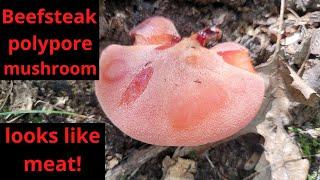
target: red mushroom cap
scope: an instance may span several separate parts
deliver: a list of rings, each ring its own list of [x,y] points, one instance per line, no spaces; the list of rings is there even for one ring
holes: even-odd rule
[[[158,39],[156,43],[135,38],[136,42],[134,46],[127,46],[111,45],[103,51],[100,61],[100,80],[96,82],[96,93],[102,108],[112,122],[122,131],[133,138],[151,144],[173,146],[193,146],[221,140],[234,134],[247,125],[255,116],[261,105],[264,94],[264,83],[262,78],[253,72],[253,67],[250,61],[248,50],[242,46],[235,43],[222,43],[211,49],[207,49],[202,46],[193,38],[184,38],[179,43],[170,41],[170,45],[163,48],[163,44],[168,44],[168,39],[163,34],[179,37],[172,23],[168,20],[161,17],[154,17],[143,22],[130,33],[137,38],[138,34],[145,39],[152,39],[155,35]]]
[[[212,48],[210,49],[213,51],[223,58],[225,62],[234,66],[236,66],[240,68],[245,69],[251,72],[255,72],[254,66],[252,65],[250,55],[249,57],[249,52],[246,48],[239,44],[231,42],[225,42],[227,43],[222,43],[218,44]]]

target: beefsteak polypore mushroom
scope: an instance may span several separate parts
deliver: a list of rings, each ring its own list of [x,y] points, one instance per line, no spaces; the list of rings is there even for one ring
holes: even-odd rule
[[[221,43],[210,49],[205,48],[208,39],[221,37],[220,31],[215,28],[208,28],[192,35],[188,38],[181,38],[174,25],[171,21],[163,17],[153,17],[144,21],[133,29],[130,34],[134,40],[133,46],[110,45],[103,51],[100,60],[100,80],[96,82],[96,94],[103,110],[114,124],[126,134],[133,138],[150,144],[170,146],[195,146],[221,140],[234,134],[244,127],[254,118],[260,107],[264,96],[264,80],[256,74],[247,49],[239,44],[231,42]]]

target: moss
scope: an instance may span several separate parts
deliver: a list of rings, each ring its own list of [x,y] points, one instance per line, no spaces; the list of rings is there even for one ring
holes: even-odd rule
[[[314,171],[309,174],[308,175],[307,180],[317,180],[317,178],[318,178],[320,173],[319,170],[318,171]]]
[[[27,119],[31,119],[29,120],[33,123],[42,123],[43,121],[43,119],[40,115],[36,114],[29,114]]]
[[[306,133],[304,129],[297,127],[291,126],[293,127],[288,127],[288,131],[292,133],[294,133],[296,142],[298,143],[301,150],[303,154],[303,156],[309,160],[311,165],[310,171],[308,176],[308,180],[316,180],[319,176],[319,169],[316,155],[320,154],[320,138],[315,138]],[[314,128],[320,127],[320,117],[318,116],[313,119],[315,120],[311,121],[311,123]]]

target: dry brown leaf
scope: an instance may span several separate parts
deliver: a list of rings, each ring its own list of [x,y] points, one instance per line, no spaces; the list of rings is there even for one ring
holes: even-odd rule
[[[320,22],[320,11],[316,11],[314,12],[309,12],[307,13],[303,16],[299,18],[296,18],[300,15],[287,14],[287,20],[286,18],[285,23],[289,26],[306,26],[304,25],[313,26],[317,26],[316,24]],[[291,13],[295,11],[291,9],[290,10]]]
[[[245,179],[251,179],[253,178],[259,180],[279,179],[284,180],[294,179],[301,180],[306,179],[308,174],[309,164],[308,160],[303,159],[299,148],[286,132],[283,126],[293,121],[293,120],[289,112],[289,107],[291,107],[292,102],[288,99],[287,94],[288,88],[287,90],[284,84],[285,82],[281,75],[283,71],[277,67],[283,62],[277,58],[271,63],[262,65],[258,70],[268,83],[265,100],[262,107],[262,110],[255,119],[247,128],[243,130],[243,133],[248,132],[254,132],[263,136],[265,140],[264,147],[265,150],[255,168],[256,172],[247,178]],[[290,71],[286,72],[290,75]]]
[[[302,159],[301,154],[299,148],[287,133],[283,127],[283,121],[288,121],[289,117],[285,109],[279,109],[279,104],[287,104],[287,99],[279,97],[273,101],[272,109],[267,113],[265,122],[260,123],[257,127],[257,132],[265,138],[265,145],[264,143],[265,150],[255,169],[259,173],[254,179],[266,179],[297,180],[301,180],[306,178],[308,174],[309,164],[308,160]]]
[[[316,128],[312,129],[309,129],[304,132],[309,135],[313,138],[318,139],[316,138],[320,138],[320,128]]]
[[[161,179],[168,180],[173,180],[177,179],[192,180],[194,179],[194,175],[196,172],[196,164],[194,161],[187,159],[185,159],[178,157],[176,161],[173,157],[172,159],[168,156],[166,156],[163,161],[162,163],[163,167],[163,178]]]
[[[289,92],[291,96],[295,101],[308,105],[313,106],[318,102],[319,102],[320,98],[319,93],[318,95],[314,89],[313,89],[305,82],[303,80],[290,66],[285,63],[281,63],[281,74]]]
[[[292,35],[287,37],[281,41],[281,45],[287,46],[292,44],[295,43],[296,43],[301,40],[302,36],[303,35],[299,32],[297,32]]]
[[[14,93],[13,93],[10,98],[12,101],[12,111],[25,110],[31,110],[33,105],[33,101],[32,97],[35,97],[35,88],[32,88],[30,84],[28,82],[16,81],[13,90]]]
[[[106,166],[106,167],[108,170],[114,168],[118,163],[119,165],[119,160],[116,158],[112,158],[112,159],[107,161]]]
[[[314,25],[312,24],[319,23],[320,21],[320,11],[313,11],[315,12],[310,12],[305,15],[301,17],[301,22],[305,24]]]
[[[312,88],[318,93],[320,93],[320,60],[310,59],[311,60],[307,60],[304,67],[304,72],[302,76],[302,79]]]
[[[320,28],[314,31],[311,43],[311,49],[310,53],[316,55],[320,55]]]
[[[296,51],[292,60],[294,64],[300,65],[309,57],[311,45],[312,32],[307,31],[302,38],[303,38],[301,44],[297,50]]]
[[[293,9],[301,11],[299,10],[302,10],[304,12],[308,11],[319,10],[320,8],[320,1],[318,0],[287,0],[287,7],[289,7]]]
[[[56,99],[56,103],[53,105],[57,107],[63,108],[68,100],[69,100],[69,97],[67,96],[63,97],[57,97]]]

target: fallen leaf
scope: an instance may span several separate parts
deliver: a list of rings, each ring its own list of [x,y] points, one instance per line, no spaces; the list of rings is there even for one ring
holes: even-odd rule
[[[256,165],[261,157],[261,154],[257,153],[259,152],[254,152],[245,164],[244,167],[245,170],[248,171],[253,169]]]
[[[281,65],[281,74],[287,87],[288,91],[293,99],[298,102],[308,105],[313,106],[317,103],[319,102],[320,98],[319,94],[306,83],[288,64],[282,62]]]
[[[249,126],[243,130],[243,133],[251,132],[260,134],[265,139],[264,148],[265,150],[255,168],[256,172],[244,179],[268,180],[273,179],[289,180],[294,179],[298,180],[307,178],[309,167],[309,162],[307,159],[303,159],[299,148],[293,139],[288,134],[284,128],[284,126],[296,120],[292,118],[289,110],[293,102],[288,97],[287,91],[292,88],[292,83],[299,77],[288,65],[284,63],[280,57],[278,57],[271,63],[262,66],[258,70],[269,83],[268,89],[266,92],[266,97],[261,111],[253,122],[251,122]],[[289,87],[284,85],[290,80]],[[294,79],[292,76],[293,73]]]
[[[108,170],[113,168],[114,167],[119,163],[119,159],[115,157],[111,158],[111,159],[107,161],[106,167]]]
[[[320,11],[313,11],[315,12],[310,12],[301,17],[301,22],[303,22],[305,24],[312,25],[316,23],[320,23]]]
[[[63,97],[57,97],[57,101],[54,106],[61,107],[61,108],[65,106],[66,103],[69,99],[69,97],[67,96]]]
[[[264,143],[265,152],[261,155],[264,157],[260,159],[256,167],[256,171],[260,173],[253,179],[273,179],[292,180],[296,179],[299,180],[304,179],[308,176],[309,163],[307,159],[302,159],[302,157],[299,148],[287,133],[283,127],[283,123],[284,119],[289,118],[286,112],[278,109],[278,104],[282,103],[285,99],[277,98],[273,103],[271,110],[266,114],[266,120],[257,126],[257,132],[265,138],[265,145]]]
[[[300,65],[309,57],[311,45],[312,32],[307,31],[302,38],[302,41],[299,47],[296,51],[292,60],[294,64]]]
[[[163,178],[161,179],[168,180],[179,179],[192,180],[194,179],[194,175],[196,172],[196,163],[193,161],[188,159],[184,159],[179,157],[176,159],[172,158],[172,159],[168,156],[166,156],[163,161],[162,163],[163,167]]]
[[[297,32],[292,35],[287,37],[281,41],[281,45],[285,45],[285,46],[298,42],[300,39],[301,41],[302,36],[300,32]]]
[[[307,133],[305,134],[309,134],[312,138],[316,138],[315,139],[320,137],[320,128],[316,128],[314,129],[309,129],[305,131]]]
[[[35,97],[36,91],[35,93],[35,88],[30,88],[33,86],[27,82],[20,81],[16,81],[14,85],[13,92],[15,92],[11,95],[10,99],[12,100],[12,107],[11,111],[26,110],[31,110],[33,105],[33,98],[31,97]]]
[[[307,60],[304,67],[304,71],[302,77],[303,80],[312,88],[318,93],[320,93],[320,60],[310,59],[311,60]]]
[[[318,29],[314,31],[312,38],[310,50],[310,53],[316,55],[320,55],[320,28],[318,28]]]

